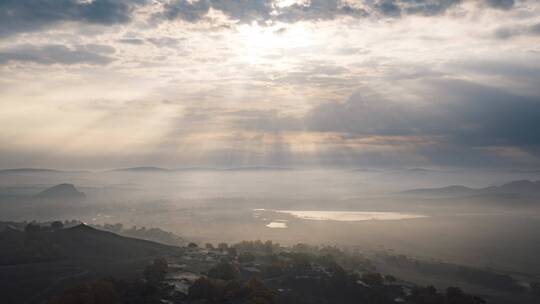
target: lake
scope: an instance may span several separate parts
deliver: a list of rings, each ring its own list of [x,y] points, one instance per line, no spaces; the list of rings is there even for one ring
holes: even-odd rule
[[[281,210],[259,209],[254,209],[254,217],[260,217],[263,212],[287,214],[299,219],[323,221],[336,221],[351,222],[358,221],[381,220],[403,220],[421,218],[425,218],[428,216],[414,213],[390,212],[355,211],[333,211],[311,210]],[[287,225],[281,220],[275,220],[275,219],[266,226],[270,228],[287,228]]]

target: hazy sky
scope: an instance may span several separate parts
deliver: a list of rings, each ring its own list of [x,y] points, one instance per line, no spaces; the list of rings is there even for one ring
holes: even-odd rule
[[[308,1],[280,0],[0,0],[0,168],[26,167],[103,168],[148,165],[172,167],[200,166],[421,167],[499,167],[540,168],[540,1],[530,0],[316,0]]]

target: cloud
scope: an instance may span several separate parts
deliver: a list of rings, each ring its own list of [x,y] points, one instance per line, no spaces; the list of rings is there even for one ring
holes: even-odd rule
[[[5,0],[0,2],[0,36],[6,36],[23,32],[35,31],[55,25],[65,21],[106,25],[127,23],[132,20],[134,9],[143,5],[162,6],[162,12],[153,15],[158,19],[171,20],[178,19],[193,23],[198,22],[207,16],[211,9],[222,13],[233,21],[248,24],[255,22],[264,23],[268,21],[278,21],[290,23],[302,21],[310,21],[331,20],[341,17],[363,18],[376,13],[386,17],[398,17],[408,15],[417,15],[432,16],[442,14],[448,10],[462,3],[462,0],[394,0],[360,1],[353,5],[350,1],[338,0],[312,0],[283,7],[279,7],[275,0],[158,0],[153,2],[146,0],[94,0],[90,1],[74,0]],[[513,9],[515,0],[482,0],[489,7],[506,10]]]
[[[210,6],[214,9],[219,10],[233,20],[237,20],[244,23],[250,23],[254,21],[263,21],[268,20],[273,9],[273,0],[209,0]]]
[[[157,37],[147,38],[146,40],[153,45],[157,47],[163,47],[167,48],[178,49],[177,48],[179,44],[183,39],[163,36],[164,37]]]
[[[518,25],[501,27],[495,30],[494,36],[499,39],[507,39],[512,38],[516,36],[540,36],[540,22],[535,24],[527,25]]]
[[[433,16],[443,14],[448,10],[461,4],[465,1],[463,0],[380,0],[374,4],[374,9],[384,16],[397,17],[404,15],[414,15]],[[515,3],[514,0],[482,0],[487,7],[504,10],[509,10],[513,8]]]
[[[132,10],[138,5],[145,3],[145,0],[96,0],[90,1],[68,0],[4,0],[0,2],[0,36],[6,36],[22,32],[35,31],[45,27],[53,25],[60,22],[69,21],[82,22],[107,25],[119,23],[125,23],[130,21]]]
[[[272,132],[289,131],[297,131],[302,129],[302,122],[297,118],[281,114],[275,110],[242,110],[238,111],[230,111],[223,114],[231,119],[235,127],[250,131]]]
[[[357,136],[393,136],[416,135],[420,132],[424,135],[434,135],[434,130],[441,121],[442,117],[440,111],[435,108],[427,107],[414,107],[404,103],[387,100],[376,93],[369,90],[362,90],[352,95],[347,101],[341,103],[335,102],[329,102],[318,105],[308,112],[304,118],[305,124],[309,130],[317,132],[329,132],[348,133]],[[421,132],[417,128],[422,128]]]
[[[239,0],[199,0],[195,1],[179,0],[174,0],[164,5],[164,11],[160,14],[169,20],[178,19],[190,22],[196,22],[204,18],[211,8],[221,12],[232,20],[242,23],[277,21],[292,23],[303,21],[315,21],[332,20],[341,17],[364,18],[376,13],[386,17],[398,17],[406,15],[415,15],[432,16],[442,14],[448,10],[462,3],[462,0],[395,0],[359,1],[354,5],[347,1],[339,0],[314,0],[297,3],[282,7],[278,6],[275,1],[267,0],[255,0],[251,1]],[[489,2],[489,6],[500,8],[511,8],[502,0],[498,0],[498,4],[492,0],[484,0]]]
[[[79,45],[72,47],[59,44],[37,45],[27,44],[23,44],[13,47],[0,50],[0,64],[4,64],[12,62],[28,62],[46,65],[57,64],[62,64],[66,65],[79,64],[105,65],[115,60],[111,56],[116,50],[109,46],[92,44],[84,45]]]
[[[447,64],[447,70],[452,72],[457,75],[464,73],[469,74],[473,74],[482,77],[488,77],[492,79],[496,79],[505,83],[505,87],[518,87],[523,94],[537,94],[540,83],[540,66],[535,57],[530,55],[519,58],[511,57],[500,59],[479,59],[477,58],[459,61],[453,61]]]
[[[501,166],[508,165],[510,161],[526,162],[531,160],[540,162],[540,96],[523,96],[492,87],[464,80],[437,78],[422,79],[421,88],[411,94],[422,97],[417,102],[403,101],[396,97],[386,97],[373,90],[365,88],[359,90],[343,102],[325,102],[314,107],[302,117],[287,116],[274,111],[239,111],[235,116],[235,128],[266,133],[277,132],[304,132],[304,134],[330,134],[320,145],[325,149],[324,156],[328,162],[337,161],[346,153],[349,160],[362,163],[367,161],[382,165],[399,160],[414,161],[418,157],[438,165],[473,166]]]
[[[251,1],[241,0],[198,0],[194,1],[180,0],[175,0],[165,3],[163,12],[159,14],[170,20],[179,19],[189,22],[197,22],[204,18],[208,13],[211,8],[221,12],[232,20],[238,21],[244,23],[250,23],[254,21],[264,21],[269,19],[273,8],[273,2],[270,0],[255,0]]]
[[[220,12],[235,22],[250,24],[254,22],[264,23],[277,21],[292,23],[302,21],[312,21],[331,20],[341,17],[363,18],[374,14],[395,18],[408,15],[417,15],[432,16],[442,14],[448,10],[462,3],[462,0],[395,0],[359,1],[354,3],[342,0],[313,0],[282,7],[278,6],[276,0],[157,0],[152,2],[147,0],[94,0],[90,1],[74,0],[5,0],[0,2],[0,36],[6,36],[18,33],[34,31],[53,26],[63,22],[75,22],[106,25],[127,23],[132,20],[134,11],[137,7],[145,6],[151,6],[148,11],[161,7],[161,11],[153,15],[156,19],[171,20],[181,20],[193,23],[199,22],[207,16],[211,9]],[[514,0],[483,0],[488,7],[506,10],[514,8]]]
[[[300,21],[313,20],[313,21],[324,20],[333,20],[340,16],[346,16],[358,18],[367,16],[368,12],[362,8],[355,7],[339,0],[313,0],[307,3],[296,3],[278,10],[276,19],[280,21],[292,23]]]
[[[404,1],[402,0],[401,3],[405,11],[409,14],[417,14],[427,16],[432,16],[444,13],[449,9],[457,5],[462,3],[462,0],[406,0]]]
[[[320,132],[342,132],[360,135],[402,136],[406,135],[443,137],[450,143],[471,146],[510,145],[529,147],[540,146],[540,97],[519,96],[499,89],[461,80],[429,80],[430,92],[424,92],[425,101],[416,104],[404,103],[394,100],[387,100],[373,93],[360,91],[354,94],[345,103],[325,103],[316,107],[306,115],[306,124],[309,129]],[[437,96],[437,101],[429,100],[431,96]]]
[[[335,87],[342,88],[356,86],[358,83],[358,79],[351,75],[351,71],[347,68],[334,63],[317,60],[308,60],[302,64],[278,74],[272,75],[271,82],[276,83],[290,85],[304,86],[308,83],[313,86],[321,87]],[[270,78],[258,76],[260,80],[270,81]]]
[[[127,156],[147,153],[159,161],[179,158],[205,161],[204,151],[241,159],[244,155],[263,154],[281,145],[296,159],[310,159],[317,163],[317,153],[329,163],[339,159],[386,165],[400,162],[406,166],[425,165],[425,160],[440,164],[505,164],[503,157],[526,155],[540,156],[539,91],[540,69],[534,35],[540,34],[537,17],[538,3],[518,1],[512,5],[485,0],[328,0],[298,1],[288,6],[277,6],[275,1],[177,0],[132,1],[66,0],[0,1],[0,32],[11,34],[36,30],[35,34],[1,37],[0,66],[11,74],[0,82],[6,110],[1,116],[5,126],[0,136],[21,151],[43,140],[43,150],[56,151],[56,138],[77,138],[66,150],[77,148],[73,155],[94,153],[109,142],[112,153]],[[93,98],[103,98],[112,111],[84,108]],[[515,38],[496,48],[491,35],[499,27],[498,38]],[[123,24],[110,30],[88,24]],[[144,99],[156,107],[135,109]],[[105,65],[117,60],[105,69],[88,65]],[[162,99],[171,100],[168,106],[157,102]],[[23,120],[31,114],[41,118]],[[122,103],[133,98],[136,104]],[[57,117],[73,117],[69,122]],[[17,120],[21,126],[10,127]],[[141,132],[131,132],[134,125]],[[255,21],[259,26],[247,27]],[[410,15],[421,16],[404,20]]]
[[[381,14],[385,16],[398,17],[401,15],[401,8],[397,3],[395,0],[381,0],[376,3],[375,7]]]
[[[501,9],[505,10],[510,9],[514,6],[515,2],[514,0],[486,0],[486,4],[490,7],[494,8]]]
[[[209,3],[205,0],[200,0],[191,2],[186,0],[175,0],[165,4],[163,11],[160,15],[161,15],[170,20],[179,19],[190,22],[196,22],[200,20],[208,13],[209,9]]]
[[[138,45],[142,45],[145,44],[145,40],[136,38],[122,38],[124,39],[119,39],[118,42],[126,44]]]
[[[447,129],[455,131],[450,133],[454,142],[465,145],[478,146],[495,146],[500,145],[533,148],[540,146],[540,96],[523,96],[511,93],[495,88],[464,81],[442,81],[433,83],[449,101],[443,108],[453,120],[456,125]]]
[[[391,17],[398,17],[404,15],[412,15],[433,16],[445,13],[448,10],[462,3],[462,0],[379,0],[374,7],[377,12],[384,16]]]

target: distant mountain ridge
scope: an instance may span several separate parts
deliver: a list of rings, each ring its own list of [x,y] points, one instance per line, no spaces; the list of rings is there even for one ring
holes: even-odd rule
[[[191,167],[171,168],[173,169],[159,167],[149,166],[141,166],[137,167],[133,167],[123,168],[109,170],[106,172],[142,172],[140,173],[149,172],[170,172],[193,171],[254,171],[277,170],[281,171],[284,170],[293,170],[293,168],[285,167],[254,166],[238,167],[223,168],[207,167]]]
[[[0,169],[0,174],[27,173],[29,174],[34,173],[49,173],[53,174],[68,173],[87,173],[91,171],[83,170],[62,170],[46,168],[13,168],[11,169]]]
[[[160,172],[164,173],[171,172],[196,171],[266,171],[264,170],[273,171],[282,171],[293,170],[295,169],[290,167],[256,166],[234,167],[212,167],[198,166],[186,167],[168,168],[153,166],[137,166],[133,167],[117,168],[101,171],[102,172],[130,172],[149,173],[153,172],[157,173]],[[11,169],[0,169],[0,174],[57,174],[80,173],[98,173],[100,171],[76,170],[68,170],[70,171],[45,168],[13,168]]]
[[[65,172],[65,171],[43,168],[15,168],[11,169],[4,169],[0,170],[0,173],[58,173]]]
[[[110,172],[166,172],[171,171],[170,169],[160,168],[162,167],[144,166],[140,166],[138,167],[133,167],[114,169],[107,171]]]
[[[517,180],[498,186],[493,186],[482,188],[472,188],[461,185],[454,185],[438,188],[423,188],[404,191],[405,194],[422,195],[444,196],[477,195],[506,194],[536,195],[540,195],[540,181],[521,180]]]

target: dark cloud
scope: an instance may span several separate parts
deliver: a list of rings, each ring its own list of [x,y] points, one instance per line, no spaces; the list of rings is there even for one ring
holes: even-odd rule
[[[321,104],[317,106],[308,113],[305,118],[305,124],[309,130],[320,132],[334,132],[347,133],[365,136],[393,136],[416,135],[420,127],[425,135],[432,135],[443,117],[438,109],[429,107],[420,107],[414,108],[407,104],[386,100],[373,92],[361,91],[351,96],[347,101],[342,103],[330,102]]]
[[[343,132],[361,135],[402,136],[435,136],[443,138],[449,143],[465,146],[515,146],[527,148],[540,147],[540,97],[531,97],[512,94],[498,89],[464,81],[452,80],[438,80],[430,82],[430,87],[435,93],[426,94],[427,102],[416,105],[383,99],[377,95],[359,91],[344,103],[328,103],[317,106],[306,116],[306,126],[312,130],[322,132]],[[430,101],[431,96],[437,96],[437,101]]]
[[[306,4],[296,4],[283,8],[278,11],[277,18],[278,20],[290,23],[307,20],[331,20],[341,16],[360,17],[364,17],[368,15],[368,12],[361,8],[357,8],[338,0],[313,0]]]
[[[211,8],[221,12],[232,20],[243,23],[274,21],[290,22],[330,20],[344,16],[359,18],[365,17],[374,12],[387,17],[397,17],[409,14],[431,16],[445,13],[449,9],[460,4],[463,0],[390,0],[364,1],[361,6],[354,6],[343,0],[312,0],[304,4],[295,4],[281,8],[277,7],[274,0],[159,0],[155,3],[161,3],[164,9],[154,17],[169,20],[181,19],[188,22],[197,22],[206,17]],[[0,36],[6,36],[16,33],[33,31],[67,21],[106,25],[130,22],[135,7],[152,2],[146,0],[94,0],[90,1],[70,0],[2,0],[0,4]],[[487,6],[499,9],[510,9],[514,7],[514,0],[484,0]]]
[[[373,10],[386,17],[397,17],[409,14],[431,16],[444,13],[449,9],[461,3],[461,0],[380,0],[376,2],[368,1],[364,2],[362,6],[354,6],[343,0],[314,0],[304,3],[297,3],[284,7],[277,7],[272,0],[255,0],[251,1],[241,0],[200,0],[192,2],[185,0],[175,0],[165,5],[163,15],[169,19],[180,19],[190,22],[195,22],[205,17],[210,8],[220,11],[231,19],[244,23],[272,21],[280,21],[290,23],[302,21],[312,21],[331,20],[346,16],[356,18],[368,17]]]
[[[537,24],[530,27],[529,28],[529,32],[532,33],[536,35],[540,35],[540,23]]]
[[[399,5],[397,4],[395,0],[381,0],[376,3],[375,7],[382,15],[386,16],[395,17],[399,17],[401,14],[401,9]]]
[[[5,64],[11,62],[28,62],[46,65],[55,64],[63,64],[68,65],[85,63],[83,64],[104,65],[110,63],[115,59],[111,56],[116,50],[109,46],[92,44],[70,47],[58,44],[39,45],[24,44],[9,48],[0,50],[0,64]]]
[[[141,39],[133,38],[125,38],[123,39],[119,39],[118,42],[126,44],[141,45],[145,44],[145,40]]]
[[[334,134],[340,134],[341,139],[329,144],[326,157],[330,160],[341,158],[337,154],[348,153],[347,158],[359,161],[388,162],[388,156],[398,159],[414,158],[415,153],[439,165],[488,166],[508,165],[508,161],[515,154],[524,161],[528,161],[516,153],[527,153],[540,161],[540,97],[519,95],[496,88],[462,80],[450,80],[442,78],[422,79],[423,87],[414,95],[422,96],[422,100],[415,102],[404,102],[397,98],[387,99],[369,89],[361,89],[344,102],[327,102],[316,106],[302,117],[297,118],[279,114],[275,111],[242,111],[233,116],[236,127],[263,132],[301,131]],[[358,151],[348,147],[348,143],[366,139],[366,146],[377,147],[393,147],[382,151],[378,150],[362,149]]]
[[[511,38],[515,36],[519,35],[522,33],[521,29],[520,29],[516,27],[502,27],[495,30],[494,34],[495,38],[500,39],[506,39]]]
[[[503,145],[525,147],[531,147],[540,146],[540,97],[521,96],[498,89],[463,81],[443,81],[435,83],[450,102],[443,107],[454,120],[456,125],[454,128],[455,132],[450,133],[455,142],[466,145],[486,146],[493,145]]]
[[[445,12],[449,9],[461,3],[463,0],[402,0],[401,2],[405,10],[409,14],[417,14],[421,15],[430,16],[441,14]]]
[[[442,14],[446,12],[449,9],[460,4],[463,0],[379,0],[375,5],[375,10],[384,16],[393,17],[398,17],[402,15],[415,15],[432,16]]]
[[[269,19],[273,8],[271,0],[199,0],[195,1],[179,0],[174,0],[165,4],[163,14],[168,20],[179,19],[190,22],[196,22],[204,18],[211,8],[220,11],[231,19],[245,23],[250,23],[254,21],[263,21]]]
[[[509,26],[501,27],[496,30],[494,34],[495,38],[502,39],[507,39],[512,38],[516,36],[540,36],[540,23],[530,25],[521,25]]]
[[[540,86],[540,62],[536,63],[533,59],[529,58],[520,59],[512,58],[506,58],[508,59],[490,60],[484,60],[478,59],[459,62],[455,61],[450,63],[447,68],[455,73],[473,73],[491,77],[498,77],[502,79],[506,82],[518,83],[522,88],[526,86],[530,87],[532,91],[537,91]]]
[[[164,9],[162,15],[166,18],[170,20],[179,19],[190,22],[196,22],[202,19],[208,12],[210,7],[208,1],[202,0],[191,2],[186,1],[188,0],[174,0],[164,5]]]
[[[514,6],[515,2],[514,0],[486,0],[486,4],[490,7],[494,8],[501,9],[505,10],[510,9]]]
[[[208,0],[212,8],[221,11],[231,19],[240,21],[246,23],[250,23],[254,21],[263,21],[268,20],[273,9],[273,0]]]
[[[129,21],[131,16],[132,11],[136,5],[144,4],[147,0],[97,0],[89,1],[67,0],[2,0],[0,3],[0,37],[22,32],[34,31],[60,22],[71,21],[82,22],[107,25],[119,23],[125,23]]]

